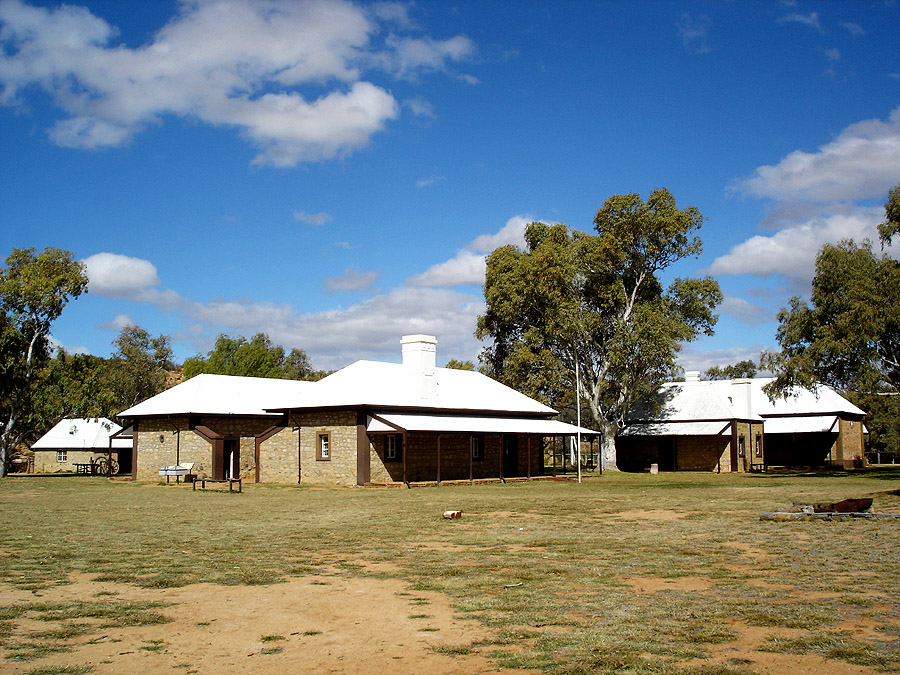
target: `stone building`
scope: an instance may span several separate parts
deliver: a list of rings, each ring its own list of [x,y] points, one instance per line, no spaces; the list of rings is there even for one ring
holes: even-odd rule
[[[131,473],[132,444],[129,438],[122,437],[122,428],[117,424],[105,418],[79,419],[63,419],[31,446],[33,457],[32,471],[38,473],[70,472],[76,470],[76,465],[87,465],[112,455],[120,472]]]
[[[253,482],[293,482],[356,485],[538,476],[543,469],[542,444],[546,437],[576,435],[579,428],[554,420],[556,411],[477,372],[436,368],[436,340],[433,336],[415,335],[402,338],[402,363],[359,361],[315,383],[280,380],[203,375],[192,379],[119,414],[135,422],[134,479],[154,479],[160,466],[191,463],[195,474],[219,479],[237,477]]]
[[[864,455],[864,412],[828,387],[821,385],[814,392],[799,388],[787,397],[770,401],[763,389],[773,378],[745,378],[730,380],[700,381],[698,372],[688,372],[685,382],[663,384],[654,396],[638,403],[629,413],[627,425],[616,439],[619,468],[640,471],[655,463],[662,470],[684,470],[730,472],[758,471],[770,466],[832,466],[848,468],[861,465]]]

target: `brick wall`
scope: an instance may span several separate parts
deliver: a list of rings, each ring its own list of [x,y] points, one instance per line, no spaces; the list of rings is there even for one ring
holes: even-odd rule
[[[863,426],[863,421],[839,419],[838,436],[831,450],[832,464],[846,468],[855,468],[864,456],[864,442],[862,430]]]
[[[730,436],[680,436],[676,438],[677,470],[694,471],[717,471],[720,467],[724,457],[728,457],[730,450]]]
[[[438,434],[434,432],[407,433],[407,446],[403,450],[407,455],[407,474],[409,482],[436,481],[438,475],[437,452]],[[440,480],[468,480],[470,476],[470,461],[471,435],[467,433],[441,433],[440,438]],[[372,482],[403,481],[403,461],[386,460],[386,433],[370,436],[370,455],[371,477]],[[483,459],[471,461],[471,477],[475,479],[500,477],[501,439],[500,434],[483,434],[484,451]],[[526,435],[516,435],[518,442],[518,462],[511,476],[528,476],[528,443]],[[540,475],[541,455],[538,437],[533,437],[531,451],[531,476]]]

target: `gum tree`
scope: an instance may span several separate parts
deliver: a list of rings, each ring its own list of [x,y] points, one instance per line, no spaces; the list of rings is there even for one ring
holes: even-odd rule
[[[5,475],[11,450],[26,434],[28,427],[23,423],[27,418],[38,364],[47,357],[47,341],[51,324],[59,317],[68,301],[77,297],[87,290],[88,279],[81,263],[74,260],[73,253],[50,247],[38,254],[32,249],[13,249],[6,261],[6,267],[0,270],[0,310],[6,315],[3,322],[2,349],[4,378],[8,378],[4,386],[2,406],[5,420],[0,435],[0,475]]]
[[[526,230],[526,250],[507,245],[494,251],[488,258],[485,285],[486,312],[478,319],[477,337],[492,341],[481,357],[488,371],[505,383],[551,404],[563,403],[575,387],[577,370],[581,394],[602,437],[601,463],[605,470],[616,469],[615,437],[630,406],[677,372],[675,358],[683,343],[712,332],[717,319],[713,309],[722,300],[718,283],[711,278],[677,278],[665,288],[658,275],[681,259],[699,256],[703,245],[695,234],[704,218],[694,206],[678,210],[674,197],[665,189],[657,189],[643,202],[637,194],[611,196],[594,217],[594,234],[575,231],[562,224],[531,223]]]

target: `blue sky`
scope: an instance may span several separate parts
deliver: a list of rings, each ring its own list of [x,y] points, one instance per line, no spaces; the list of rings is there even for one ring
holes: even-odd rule
[[[177,359],[208,351],[219,333],[249,336],[263,330],[278,344],[306,349],[317,368],[337,368],[360,358],[398,360],[400,335],[421,332],[438,336],[438,359],[476,359],[475,320],[482,309],[483,256],[499,245],[521,242],[525,223],[539,219],[589,231],[596,211],[611,194],[669,189],[681,206],[694,205],[705,215],[703,256],[679,264],[673,275],[714,274],[726,292],[716,335],[685,346],[680,362],[688,370],[753,358],[775,345],[776,314],[792,295],[807,295],[818,248],[846,237],[875,239],[888,189],[900,181],[900,4],[893,2],[540,2],[516,1],[381,3],[257,1],[30,3],[0,0],[0,254],[17,247],[64,247],[87,265],[91,292],[71,303],[52,329],[55,340],[69,350],[108,355],[119,329],[129,322],[172,337]]]

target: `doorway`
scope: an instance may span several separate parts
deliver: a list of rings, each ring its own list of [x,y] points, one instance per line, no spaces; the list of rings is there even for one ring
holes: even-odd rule
[[[505,435],[503,438],[502,449],[503,455],[502,459],[503,477],[513,477],[519,475],[518,448],[518,437],[513,435]]]
[[[220,480],[240,477],[240,438],[232,438],[228,439],[217,440],[214,442],[213,461],[213,480]]]

